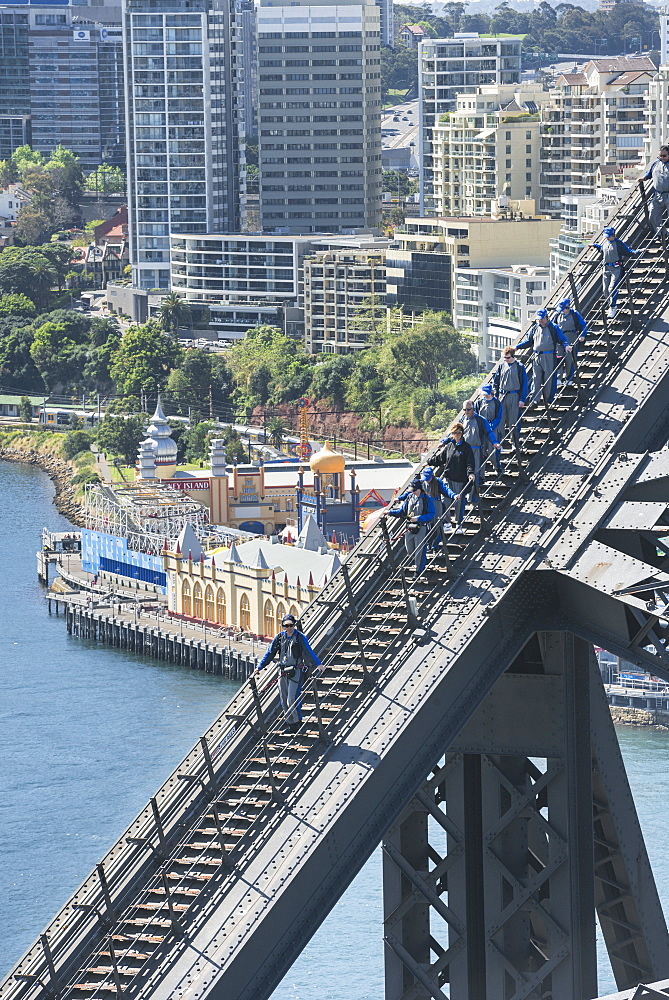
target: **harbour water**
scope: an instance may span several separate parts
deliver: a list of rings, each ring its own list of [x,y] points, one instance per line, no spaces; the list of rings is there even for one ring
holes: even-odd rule
[[[34,467],[0,463],[0,535],[3,544],[0,567],[0,978],[9,970],[123,829],[230,699],[236,685],[221,678],[68,637],[62,619],[48,616],[42,588],[37,582],[34,557],[43,525],[63,531],[68,525],[51,504],[53,490],[47,477]],[[273,1000],[383,1000],[381,860],[375,853],[275,992]],[[619,729],[622,748],[665,911],[669,911],[669,734],[633,729]],[[614,990],[614,982],[601,954],[600,993]]]

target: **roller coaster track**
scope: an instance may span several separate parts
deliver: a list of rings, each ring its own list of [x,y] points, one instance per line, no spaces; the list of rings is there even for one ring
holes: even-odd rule
[[[283,732],[276,688],[268,671],[247,682],[9,974],[0,988],[1,1000],[27,1000],[48,995],[63,1000],[220,997],[224,1000],[261,1000],[269,995],[367,858],[421,787],[498,679],[520,653],[567,576],[592,588],[591,570],[579,561],[605,507],[648,466],[648,453],[666,439],[669,420],[669,326],[662,318],[669,303],[669,253],[648,233],[645,191],[639,186],[611,221],[625,241],[644,250],[631,264],[616,320],[608,320],[601,296],[600,254],[587,248],[546,304],[550,310],[566,295],[587,318],[591,336],[579,359],[580,390],[563,385],[549,409],[539,403],[523,420],[524,469],[506,453],[503,474],[489,468],[478,508],[466,515],[464,534],[448,534],[446,561],[431,559],[422,578],[409,587],[402,529],[383,522],[362,539],[303,616],[303,627],[324,662],[324,673],[309,682],[304,699],[304,725],[296,736]],[[604,614],[596,629],[576,600],[568,627],[590,639],[606,633],[610,649],[669,678],[662,613],[633,644],[626,617],[645,614],[643,599],[611,590],[604,573],[594,585],[619,605],[623,623],[617,629]],[[386,941],[415,977],[406,997],[440,996],[464,931],[453,912],[432,889],[431,905],[446,911],[451,943],[439,956],[439,975],[421,970],[391,934]],[[669,949],[661,957],[627,976],[658,978]],[[455,838],[451,822],[431,803],[433,819]],[[643,590],[632,556],[628,586]],[[537,996],[530,985],[513,996]],[[559,443],[550,440],[551,425],[559,431]]]

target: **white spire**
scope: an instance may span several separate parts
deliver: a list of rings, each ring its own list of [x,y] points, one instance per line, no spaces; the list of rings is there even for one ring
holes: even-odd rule
[[[311,514],[309,514],[300,532],[296,547],[316,552],[322,549],[328,550],[328,544],[319,526]]]
[[[192,561],[199,561],[203,551],[201,545],[193,528],[190,523],[186,523],[183,528],[178,538],[179,549],[183,558],[187,558],[190,551]]]

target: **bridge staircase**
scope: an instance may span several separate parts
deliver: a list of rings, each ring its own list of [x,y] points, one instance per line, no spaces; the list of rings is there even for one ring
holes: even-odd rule
[[[0,988],[1,1000],[134,998],[256,1000],[267,998],[374,849],[383,841],[387,1000],[510,1000],[596,996],[595,913],[621,989],[669,976],[669,939],[590,643],[594,642],[669,679],[668,551],[669,458],[663,449],[669,429],[669,250],[648,232],[645,190],[635,189],[612,222],[623,239],[644,252],[632,261],[615,320],[609,321],[601,294],[600,254],[587,248],[546,304],[550,310],[566,295],[587,318],[591,334],[578,362],[579,387],[563,386],[548,408],[539,402],[524,419],[522,468],[507,446],[500,475],[490,462],[478,509],[468,512],[462,534],[447,531],[446,557],[431,557],[423,578],[412,581],[400,524],[385,520],[361,540],[303,617],[303,626],[324,662],[324,672],[306,685],[302,730],[289,735],[281,722],[276,685],[268,669],[243,687],[10,973]]]

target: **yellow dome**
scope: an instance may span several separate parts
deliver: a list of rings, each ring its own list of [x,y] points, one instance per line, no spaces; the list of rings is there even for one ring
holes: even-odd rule
[[[335,452],[330,448],[329,442],[326,441],[323,448],[312,456],[309,463],[313,473],[320,475],[339,473],[343,473],[345,469],[345,459],[343,455]]]

